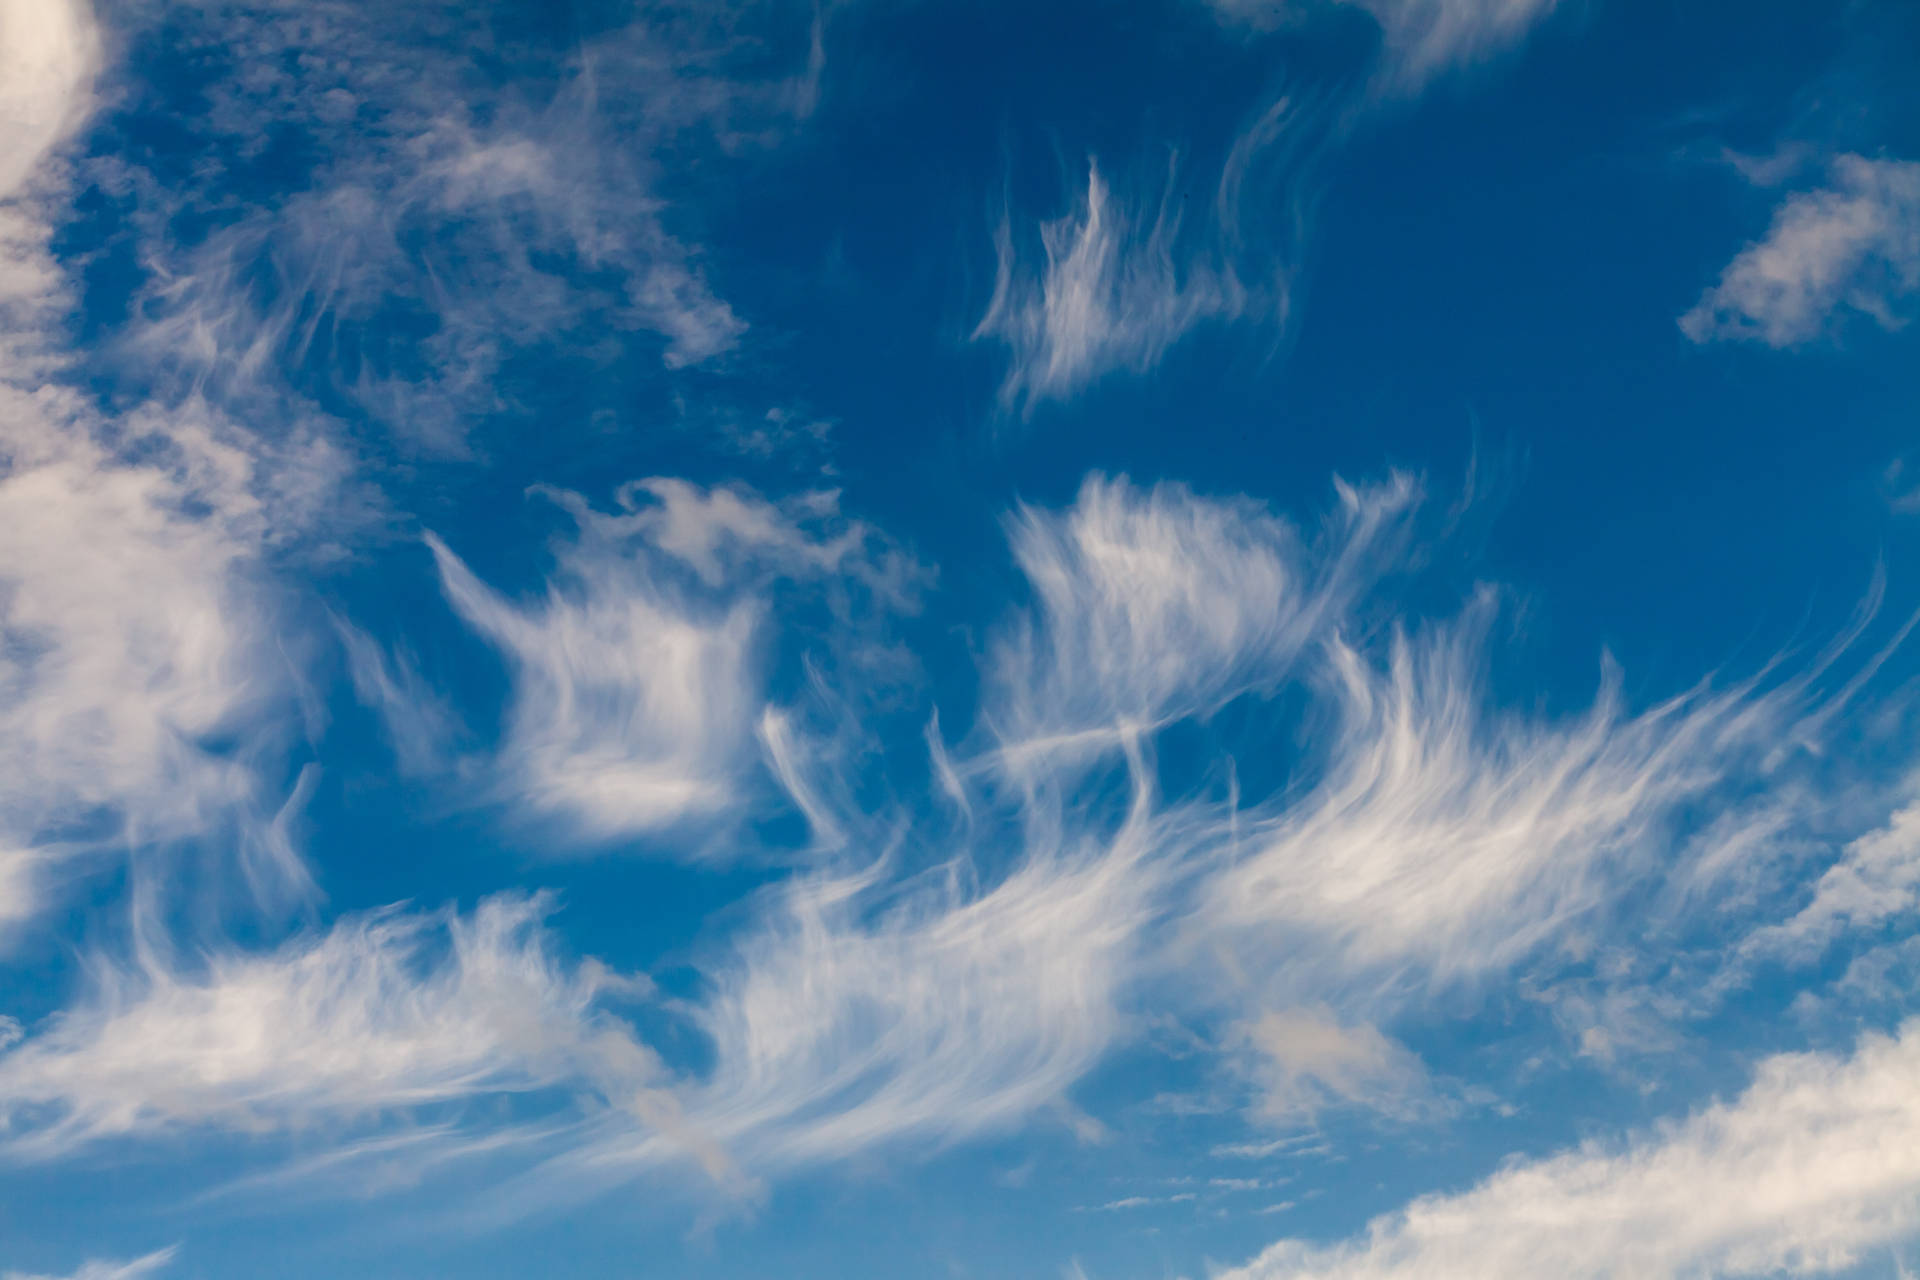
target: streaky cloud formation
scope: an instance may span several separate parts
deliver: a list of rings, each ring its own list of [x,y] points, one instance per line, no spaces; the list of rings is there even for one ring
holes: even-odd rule
[[[539,92],[487,90],[480,52],[450,35],[466,22],[463,6],[434,3],[369,18],[360,4],[235,2],[140,14],[132,33],[197,55],[206,162],[245,172],[263,128],[305,140],[316,160],[300,191],[232,213],[196,207],[195,187],[116,155],[97,162],[103,181],[132,194],[147,272],[139,314],[117,346],[137,367],[228,401],[257,406],[288,394],[375,417],[413,448],[460,454],[469,448],[473,422],[511,407],[501,388],[513,360],[534,349],[569,342],[582,356],[637,333],[658,339],[652,355],[670,370],[699,365],[731,351],[747,325],[711,287],[697,247],[675,234],[653,153],[689,130],[713,130],[732,144],[796,117],[794,84],[730,76],[726,16],[692,8],[608,31],[537,68]],[[166,227],[208,218],[215,225],[202,237],[168,235]]]
[[[952,832],[923,831],[911,811],[865,810],[840,784],[816,785],[841,755],[779,718],[762,729],[780,776],[832,862],[763,893],[754,926],[702,964],[712,991],[686,1011],[714,1048],[713,1070],[680,1092],[688,1119],[750,1170],[810,1165],[901,1142],[945,1144],[1050,1111],[1079,1127],[1067,1091],[1132,1032],[1134,991],[1165,969],[1168,929],[1200,854],[1218,844],[1220,819],[1208,806],[1161,801],[1142,744],[1158,728],[1278,679],[1314,638],[1330,635],[1414,506],[1414,482],[1401,475],[1374,489],[1339,486],[1336,511],[1310,540],[1254,502],[1202,498],[1177,485],[1146,490],[1095,476],[1065,513],[1021,508],[1007,528],[1035,601],[990,652],[982,738],[956,757],[932,734],[933,765],[958,812]],[[645,1132],[596,1144],[585,1165],[651,1164],[677,1153]],[[1090,797],[1072,795],[1105,762],[1122,768]]]
[[[1920,862],[1915,683],[1904,474],[1920,227],[1900,6],[1673,13],[1542,0],[1150,0],[1113,15],[1085,5],[291,0],[0,0],[0,1280],[183,1274],[319,1276],[705,1274],[1211,1276],[1283,1235],[1231,1280],[1861,1274],[1920,1241]],[[1671,162],[1676,128],[1767,218],[1740,231]],[[1467,432],[1528,477],[1441,498]],[[1849,622],[1843,587],[1882,561]],[[992,288],[962,251],[992,240]],[[1693,347],[1743,341],[1734,367]]]
[[[15,196],[28,182],[47,153],[79,124],[91,109],[90,84],[99,60],[99,33],[89,6],[82,0],[11,0],[0,8],[0,201]]]
[[[1863,317],[1888,330],[1900,327],[1908,318],[1905,305],[1920,288],[1920,163],[1843,154],[1832,162],[1829,186],[1791,194],[1775,213],[1767,235],[1740,251],[1719,279],[1679,321],[1682,331],[1697,344],[1719,340],[1756,341],[1775,348],[1795,347],[1836,334],[1849,317]]]
[[[651,988],[590,962],[568,968],[555,955],[543,921],[553,904],[539,897],[503,896],[485,900],[471,914],[383,911],[341,921],[319,937],[297,938],[264,955],[230,950],[186,963],[143,944],[130,963],[95,957],[86,994],[28,1041],[0,1055],[0,1145],[12,1159],[52,1159],[104,1141],[216,1130],[252,1135],[363,1127],[395,1115],[491,1095],[569,1088],[593,1091],[602,1102],[670,1123],[671,1106],[655,1091],[661,1069],[655,1056],[602,1007],[607,999],[647,995]]]
[[[1106,373],[1122,369],[1144,372],[1200,322],[1236,318],[1248,305],[1247,292],[1228,263],[1175,255],[1180,231],[1178,213],[1166,202],[1151,212],[1135,212],[1117,201],[1096,166],[1089,164],[1086,193],[1079,207],[1038,227],[1041,260],[1032,267],[1005,219],[996,234],[997,272],[993,295],[972,336],[975,340],[994,339],[1007,346],[1010,364],[1001,392],[1003,403],[1028,405],[1073,394]]]
[[[1496,602],[1484,592],[1459,621],[1416,636],[1394,635],[1383,666],[1336,638],[1327,648],[1320,687],[1334,714],[1316,784],[1281,804],[1242,815],[1236,854],[1210,887],[1203,928],[1219,937],[1244,937],[1248,962],[1269,982],[1281,965],[1312,990],[1347,983],[1409,994],[1468,980],[1511,965],[1563,931],[1605,909],[1613,893],[1688,849],[1683,812],[1731,781],[1761,772],[1797,709],[1792,685],[1764,694],[1750,686],[1698,691],[1632,715],[1621,706],[1618,671],[1607,666],[1598,696],[1586,712],[1561,723],[1488,712],[1478,673]],[[1660,874],[1680,876],[1684,864],[1675,862]]]
[[[1920,810],[1910,804],[1895,811],[1886,825],[1853,839],[1813,885],[1809,899],[1795,914],[1782,922],[1759,929],[1744,941],[1743,950],[1748,959],[1779,959],[1803,965],[1817,961],[1832,943],[1853,931],[1872,931],[1887,921],[1907,915],[1920,900]]]
[[[883,862],[862,873],[808,877],[776,892],[765,927],[748,936],[713,975],[718,988],[698,1017],[717,1048],[717,1070],[687,1101],[689,1114],[730,1144],[751,1151],[756,1167],[814,1163],[909,1138],[944,1143],[1006,1128],[1036,1112],[1062,1105],[1066,1090],[1106,1053],[1123,1028],[1122,1000],[1159,879],[1146,861],[1168,835],[1141,792],[1120,825],[1103,839],[1062,829],[1040,815],[1026,814],[1018,865],[990,887],[972,888],[979,866],[963,858],[898,885],[878,880]]]
[[[1242,322],[1285,331],[1320,186],[1315,166],[1343,126],[1336,97],[1309,87],[1266,103],[1235,136],[1194,218],[1185,211],[1181,156],[1172,152],[1161,170],[1147,166],[1117,191],[1090,158],[1084,197],[1068,191],[1070,210],[1020,235],[1009,213],[995,231],[995,288],[971,339],[996,341],[1006,349],[1008,366],[1000,387],[1000,405],[1029,416],[1041,403],[1066,400],[1117,371],[1145,374],[1179,341],[1205,325]]]
[[[76,858],[166,845],[219,831],[234,843],[245,886],[262,902],[282,902],[305,891],[308,874],[273,822],[283,800],[276,786],[291,685],[288,652],[273,636],[276,608],[264,563],[273,545],[298,535],[301,503],[285,503],[277,526],[267,517],[267,502],[294,484],[311,488],[330,479],[325,444],[294,439],[268,452],[214,406],[195,396],[144,402],[115,418],[71,384],[77,358],[63,328],[75,289],[53,256],[50,194],[69,180],[53,165],[33,180],[48,189],[19,191],[0,201],[0,481],[0,902],[0,927],[32,917]],[[23,5],[4,11],[23,64],[19,107],[24,123],[14,141],[36,156],[73,128],[96,42],[85,7]]]
[[[991,654],[989,724],[1010,759],[1054,748],[1113,749],[1123,732],[1138,732],[1211,711],[1252,687],[1273,687],[1311,647],[1334,633],[1373,582],[1392,567],[1419,495],[1412,477],[1397,474],[1375,487],[1337,485],[1338,505],[1317,537],[1309,537],[1256,502],[1203,498],[1174,483],[1143,490],[1124,480],[1090,476],[1065,514],[1022,508],[1008,523],[1013,552],[1036,598],[1036,616],[1016,623]]]
[[[776,506],[740,490],[703,491],[677,480],[653,479],[621,487],[615,513],[597,512],[576,494],[551,493],[574,521],[578,537],[560,549],[558,571],[541,603],[516,604],[488,588],[442,541],[428,537],[448,599],[467,622],[500,647],[514,668],[507,729],[492,765],[495,788],[534,815],[562,820],[585,842],[602,842],[650,833],[687,819],[710,817],[742,798],[743,776],[758,757],[754,728],[768,697],[761,653],[770,592],[780,580],[837,580],[881,609],[910,604],[919,570],[861,523],[839,517],[835,494],[816,491]],[[420,704],[408,698],[399,713],[397,737],[418,740]]]
[[[31,909],[33,864],[92,849],[168,843],[227,826],[233,815],[278,807],[261,788],[284,724],[289,677],[259,586],[265,526],[249,456],[218,434],[218,423],[159,415],[118,425],[146,460],[134,461],[102,447],[82,405],[51,389],[30,397],[8,388],[4,423],[8,470],[0,482],[0,550],[8,567],[0,622],[8,643],[0,664],[0,797],[11,882],[0,915],[16,919]],[[305,884],[304,867],[253,842],[269,856],[247,871],[254,888],[270,897]]]
[[[1515,1162],[1466,1192],[1422,1198],[1370,1225],[1364,1237],[1332,1246],[1282,1241],[1242,1268],[1220,1273],[1219,1280],[1463,1280],[1548,1275],[1568,1278],[1799,1275],[1835,1274],[1855,1266],[1868,1251],[1908,1238],[1920,1225],[1920,1028],[1910,1022],[1893,1035],[1867,1035],[1852,1054],[1787,1054],[1765,1059],[1745,1093],[1623,1144],[1593,1143],[1548,1159]]]

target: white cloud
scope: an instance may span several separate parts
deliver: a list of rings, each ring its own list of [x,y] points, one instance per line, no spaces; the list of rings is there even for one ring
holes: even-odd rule
[[[688,1104],[691,1112],[773,1164],[812,1163],[909,1137],[946,1141],[1005,1128],[1053,1104],[1106,1052],[1123,1025],[1118,999],[1128,980],[1155,877],[1140,864],[1150,851],[1151,825],[1136,816],[1105,845],[1031,850],[1021,866],[989,890],[969,894],[963,871],[892,891],[863,878],[811,877],[782,891],[767,930],[744,942],[737,961],[714,974],[720,989],[701,1017],[719,1051],[715,1075]]]
[[[16,1159],[48,1158],[108,1139],[158,1136],[209,1129],[248,1134],[347,1128],[434,1104],[557,1088],[585,1092],[674,1132],[673,1107],[656,1088],[660,1069],[654,1055],[601,1007],[604,997],[646,990],[590,961],[568,969],[555,957],[541,919],[550,907],[542,898],[498,897],[483,901],[472,914],[413,915],[391,910],[343,920],[322,936],[296,940],[263,955],[222,948],[185,969],[149,940],[131,965],[95,957],[85,997],[0,1058],[0,1148]]]
[[[998,267],[993,297],[972,335],[975,340],[994,339],[1007,347],[1010,365],[1002,386],[1002,401],[1029,407],[1042,400],[1066,398],[1114,370],[1148,370],[1176,342],[1203,321],[1234,318],[1246,303],[1245,291],[1229,268],[1181,247],[1179,219],[1166,202],[1149,214],[1127,208],[1113,196],[1097,167],[1090,166],[1085,199],[1076,210],[1037,228],[1041,261],[1032,262],[1025,246],[1016,244],[1011,224],[1004,221],[997,236]]]
[[[1834,1274],[1855,1265],[1870,1253],[1920,1234],[1920,1025],[1908,1024],[1896,1037],[1866,1036],[1851,1056],[1800,1054],[1767,1059],[1744,1094],[1618,1146],[1591,1144],[1552,1158],[1513,1163],[1466,1192],[1422,1198],[1371,1224],[1363,1237],[1328,1247],[1287,1240],[1217,1280],[1512,1280],[1549,1275],[1575,1280],[1625,1276],[1656,1280],[1684,1277]]]
[[[1199,202],[1191,225],[1182,219],[1187,203],[1177,164],[1114,186],[1091,161],[1084,194],[1069,212],[1019,234],[1009,216],[995,232],[997,267],[993,295],[971,337],[1004,345],[1009,363],[1001,385],[1001,404],[1026,414],[1045,401],[1068,399],[1113,373],[1149,371],[1174,346],[1207,323],[1252,322],[1285,335],[1321,189],[1317,163],[1358,118],[1352,98],[1336,86],[1282,94],[1251,114],[1220,162],[1211,201]],[[1555,8],[1556,0],[1352,0],[1379,21],[1383,46],[1372,85],[1375,100],[1415,95],[1447,70],[1482,63],[1515,45]],[[1225,24],[1263,29],[1292,25],[1319,7],[1290,0],[1209,0]]]
[[[275,704],[285,698],[286,672],[260,593],[258,563],[264,517],[252,492],[252,460],[196,421],[137,416],[117,428],[146,461],[122,460],[95,441],[96,426],[73,397],[49,388],[34,394],[0,386],[0,443],[6,463],[0,486],[0,746],[0,824],[15,882],[0,917],[18,917],[33,906],[19,866],[91,848],[171,842],[216,827],[263,800],[255,770],[281,730]],[[305,883],[298,863],[277,857],[254,869],[261,890]]]
[[[840,519],[833,494],[806,494],[776,506],[747,493],[655,479],[622,487],[616,514],[597,512],[573,494],[554,494],[576,522],[579,536],[561,549],[558,570],[541,602],[514,603],[487,587],[442,542],[431,541],[448,598],[467,621],[501,648],[513,665],[513,697],[493,772],[500,791],[534,815],[562,819],[588,841],[619,839],[661,830],[685,819],[712,817],[742,798],[743,777],[758,756],[754,730],[765,699],[761,632],[771,586],[777,579],[836,580],[838,590],[862,583],[878,607],[907,601],[918,571],[859,523]]]
[[[437,539],[432,544],[448,597],[466,620],[503,649],[513,663],[514,698],[495,770],[499,785],[533,813],[575,821],[587,840],[605,840],[649,832],[689,817],[714,814],[734,799],[759,695],[752,644],[761,612],[749,601],[703,607],[658,594],[643,565],[606,554],[573,557],[544,603],[519,606],[491,591]]]
[[[83,120],[92,107],[90,87],[99,59],[99,34],[86,0],[5,0],[0,3],[0,201],[13,196],[24,188],[47,153]]]
[[[335,625],[348,661],[349,676],[359,702],[379,715],[402,771],[415,776],[433,773],[446,767],[461,726],[451,706],[426,684],[412,655],[404,650],[389,655],[372,636],[336,617]]]
[[[281,532],[268,518],[266,497],[287,495],[315,465],[296,441],[277,453],[257,449],[247,435],[195,397],[103,418],[92,398],[69,386],[74,361],[61,329],[72,298],[64,271],[51,259],[48,211],[16,201],[0,203],[0,587],[0,924],[14,924],[38,910],[55,880],[84,855],[171,843],[218,830],[235,842],[248,885],[265,900],[303,888],[307,873],[274,828],[270,778],[285,733],[290,659],[276,640],[262,559]],[[288,525],[300,504],[282,500],[276,509]]]
[[[1339,504],[1319,539],[1308,539],[1256,502],[1204,499],[1173,483],[1142,491],[1124,481],[1090,477],[1073,507],[1061,515],[1022,507],[1008,524],[1014,553],[1035,597],[1037,616],[1014,628],[992,654],[988,718],[1009,753],[1087,744],[1111,747],[1121,732],[1151,730],[1169,721],[1207,712],[1251,687],[1272,687],[1303,652],[1337,630],[1353,602],[1393,560],[1417,495],[1412,480],[1398,474],[1376,489],[1339,488]]]
[[[1510,965],[1577,923],[1594,924],[1620,887],[1649,875],[1678,878],[1705,850],[1688,850],[1685,807],[1762,768],[1762,755],[1785,735],[1794,690],[1759,695],[1749,686],[1683,696],[1634,715],[1624,709],[1610,664],[1597,700],[1583,715],[1560,721],[1491,712],[1478,674],[1494,600],[1485,593],[1460,623],[1394,639],[1383,669],[1341,641],[1329,645],[1320,693],[1338,718],[1321,736],[1314,784],[1241,813],[1231,863],[1214,877],[1196,927],[1234,945],[1259,982],[1287,981],[1295,998],[1451,984]]]
[[[1911,912],[1920,899],[1920,806],[1909,804],[1894,813],[1885,826],[1852,840],[1813,886],[1810,901],[1789,919],[1755,931],[1742,946],[1746,956],[1780,956],[1803,964],[1815,961],[1831,941],[1848,931],[1865,930]]]
[[[1417,93],[1445,72],[1482,63],[1520,43],[1532,28],[1553,12],[1559,0],[1344,0],[1368,11],[1380,25],[1382,46],[1378,72],[1383,90],[1400,94]],[[1208,0],[1223,17],[1261,27],[1274,27],[1296,20],[1310,8],[1294,0]]]
[[[1479,64],[1518,44],[1531,29],[1553,11],[1558,0],[1361,0],[1382,25],[1386,66],[1397,89],[1414,93],[1447,70]]]
[[[1399,478],[1374,492],[1346,489],[1322,536],[1308,541],[1253,502],[1204,500],[1175,485],[1147,491],[1094,479],[1067,513],[1021,510],[1008,529],[1033,590],[1035,611],[994,654],[987,717],[995,723],[979,754],[949,762],[937,734],[929,742],[958,814],[954,844],[911,833],[917,822],[861,803],[846,780],[829,776],[840,760],[780,722],[768,740],[780,777],[813,827],[819,848],[846,859],[767,891],[754,923],[705,966],[713,994],[690,1011],[715,1046],[712,1073],[682,1095],[690,1118],[753,1169],[819,1162],[902,1141],[942,1142],[1005,1128],[1037,1112],[1062,1108],[1068,1090],[1125,1035],[1137,985],[1180,965],[1163,952],[1169,918],[1181,910],[1194,854],[1218,846],[1217,816],[1207,805],[1160,803],[1141,744],[1153,729],[1280,678],[1302,649],[1329,634],[1391,545],[1414,496],[1412,482]],[[1125,804],[1111,788],[1080,795],[1087,755],[1057,749],[1060,736],[1087,735],[1125,764]],[[610,1141],[611,1159],[643,1163],[668,1149],[648,1137]]]
[[[0,1280],[134,1280],[154,1274],[170,1264],[178,1252],[177,1247],[169,1247],[126,1262],[114,1262],[91,1260],[85,1263],[76,1271],[65,1277],[30,1274],[12,1270],[0,1273]]]
[[[1305,1007],[1265,1012],[1241,1028],[1250,1057],[1249,1074],[1259,1093],[1253,1110],[1260,1119],[1283,1124],[1311,1123],[1319,1111],[1334,1106],[1361,1107],[1381,1114],[1414,1117],[1437,1108],[1423,1065],[1416,1056],[1368,1024],[1345,1025],[1326,1007]]]
[[[1831,334],[1848,314],[1863,315],[1889,330],[1905,323],[1905,305],[1920,287],[1920,163],[1845,155],[1833,162],[1830,186],[1789,196],[1776,212],[1767,235],[1744,249],[1678,323],[1692,341],[1755,340],[1777,348],[1801,345]]]
[[[535,348],[588,368],[645,333],[668,370],[714,361],[733,349],[748,327],[712,286],[703,253],[675,230],[684,213],[662,197],[664,157],[689,149],[736,150],[792,124],[798,104],[789,81],[741,56],[733,11],[650,8],[630,25],[567,50],[507,41],[521,77],[506,87],[469,42],[445,40],[441,24],[465,19],[457,6],[409,6],[372,15],[350,2],[259,0],[167,10],[166,42],[212,75],[194,86],[205,110],[182,120],[202,139],[203,167],[188,186],[114,156],[93,159],[97,179],[130,203],[148,281],[114,355],[231,405],[301,396],[336,407],[350,401],[416,445],[454,453],[466,450],[477,419],[518,407],[508,374],[515,357]],[[303,139],[313,163],[282,200],[233,208],[225,166],[252,158],[275,136]],[[218,229],[199,239],[179,233],[205,213]],[[128,22],[158,22],[157,12],[134,11]]]

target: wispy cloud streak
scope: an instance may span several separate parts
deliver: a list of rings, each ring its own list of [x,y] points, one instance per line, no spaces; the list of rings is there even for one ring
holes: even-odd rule
[[[1027,415],[1045,402],[1067,400],[1112,374],[1147,372],[1188,335],[1210,324],[1247,323],[1283,337],[1296,306],[1321,191],[1320,161],[1370,109],[1413,97],[1449,71],[1482,63],[1515,46],[1555,8],[1555,0],[1352,0],[1378,21],[1382,44],[1371,73],[1350,83],[1300,84],[1252,111],[1206,178],[1213,198],[1188,206],[1177,156],[1162,173],[1149,168],[1116,186],[1091,160],[1083,194],[1071,193],[1069,210],[1026,229],[1006,215],[994,234],[997,264],[993,294],[971,337],[1004,346],[1008,364],[999,390],[1002,406]],[[1228,30],[1298,29],[1319,9],[1285,0],[1209,0]]]
[[[76,1271],[64,1277],[31,1274],[10,1270],[0,1274],[0,1280],[135,1280],[152,1275],[165,1268],[172,1262],[178,1251],[176,1247],[169,1247],[126,1262],[114,1262],[91,1260],[85,1263]]]
[[[574,520],[578,537],[561,547],[557,572],[541,602],[515,603],[491,590],[439,539],[430,539],[446,594],[463,618],[506,653],[513,667],[513,693],[503,740],[492,766],[496,788],[534,815],[561,819],[588,843],[637,836],[717,813],[742,797],[743,778],[758,757],[754,728],[767,696],[761,633],[775,582],[834,580],[884,610],[908,601],[919,570],[862,524],[839,517],[834,494],[808,494],[777,506],[744,491],[698,489],[682,482],[657,478],[621,488],[616,513],[597,512],[575,494],[552,494]]]
[[[1484,595],[1458,624],[1393,639],[1383,667],[1338,641],[1328,647],[1322,692],[1337,716],[1314,787],[1242,816],[1238,854],[1210,888],[1203,928],[1241,937],[1270,963],[1298,962],[1309,988],[1350,981],[1443,985],[1510,965],[1555,935],[1603,910],[1618,887],[1647,874],[1673,874],[1672,850],[1686,847],[1685,807],[1757,770],[1796,710],[1791,689],[1770,695],[1748,686],[1689,694],[1634,715],[1621,704],[1617,671],[1609,667],[1590,710],[1562,723],[1490,712],[1478,674],[1494,600]]]
[[[471,914],[382,912],[343,920],[327,932],[259,955],[226,949],[187,965],[149,937],[129,964],[96,957],[83,1000],[0,1058],[0,1150],[13,1160],[53,1158],[99,1142],[210,1130],[249,1134],[321,1130],[340,1132],[393,1115],[488,1095],[558,1089],[583,1090],[671,1129],[671,1105],[655,1092],[661,1072],[656,1057],[601,1007],[604,1000],[650,991],[591,962],[563,966],[542,923],[552,905],[541,898],[506,896],[484,900]]]

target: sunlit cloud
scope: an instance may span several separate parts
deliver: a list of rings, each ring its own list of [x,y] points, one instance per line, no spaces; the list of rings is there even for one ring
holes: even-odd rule
[[[169,1247],[126,1262],[91,1260],[81,1265],[79,1269],[63,1277],[27,1273],[13,1270],[0,1273],[0,1280],[134,1280],[153,1275],[168,1267],[178,1252],[177,1247]]]
[[[1551,1158],[1516,1162],[1463,1193],[1426,1196],[1372,1223],[1365,1235],[1330,1247],[1290,1241],[1277,1244],[1243,1268],[1220,1273],[1223,1280],[1389,1280],[1399,1277],[1459,1280],[1548,1274],[1579,1278],[1839,1274],[1920,1227],[1920,1089],[1920,1031],[1910,1024],[1894,1036],[1868,1035],[1851,1055],[1783,1055],[1765,1060],[1743,1094],[1621,1144],[1593,1143]]]
[[[591,1090],[604,1105],[628,1109],[672,1129],[672,1104],[655,1090],[661,1074],[657,1059],[603,1008],[607,1001],[647,995],[651,987],[590,962],[566,966],[555,954],[543,921],[552,905],[538,898],[507,896],[485,900],[470,914],[388,911],[343,920],[325,933],[259,955],[232,950],[187,961],[149,939],[129,963],[97,957],[81,1000],[0,1058],[0,1145],[9,1159],[51,1159],[106,1140],[157,1137],[206,1130],[258,1135],[365,1126],[402,1113],[492,1095],[556,1089]]]
[[[1744,248],[1678,323],[1692,341],[1751,340],[1775,347],[1794,347],[1832,334],[1850,317],[1862,317],[1887,330],[1905,324],[1909,300],[1920,288],[1920,163],[1845,155],[1832,162],[1829,186],[1790,194],[1777,210],[1765,236]]]
[[[447,597],[459,614],[510,659],[514,689],[505,733],[492,766],[495,788],[534,815],[562,820],[588,843],[635,836],[716,814],[744,799],[745,777],[759,758],[753,729],[768,699],[763,632],[775,582],[845,580],[882,609],[908,604],[920,573],[863,524],[840,517],[832,493],[805,495],[778,506],[745,492],[699,489],[676,480],[657,479],[622,487],[616,513],[597,512],[575,494],[552,494],[576,523],[577,537],[562,547],[543,602],[516,603],[486,586],[442,541],[430,539]],[[401,733],[416,736],[428,707],[400,714]]]

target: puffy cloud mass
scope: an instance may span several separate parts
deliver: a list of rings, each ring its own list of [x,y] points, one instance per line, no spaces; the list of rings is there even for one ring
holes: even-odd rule
[[[1331,1247],[1282,1241],[1244,1267],[1222,1273],[1219,1280],[1511,1280],[1547,1275],[1581,1279],[1837,1274],[1920,1229],[1920,1026],[1909,1024],[1892,1036],[1868,1035],[1851,1055],[1793,1054],[1767,1059],[1744,1094],[1624,1144],[1594,1144],[1550,1158],[1513,1163],[1462,1194],[1427,1196],[1371,1224],[1363,1237]]]

